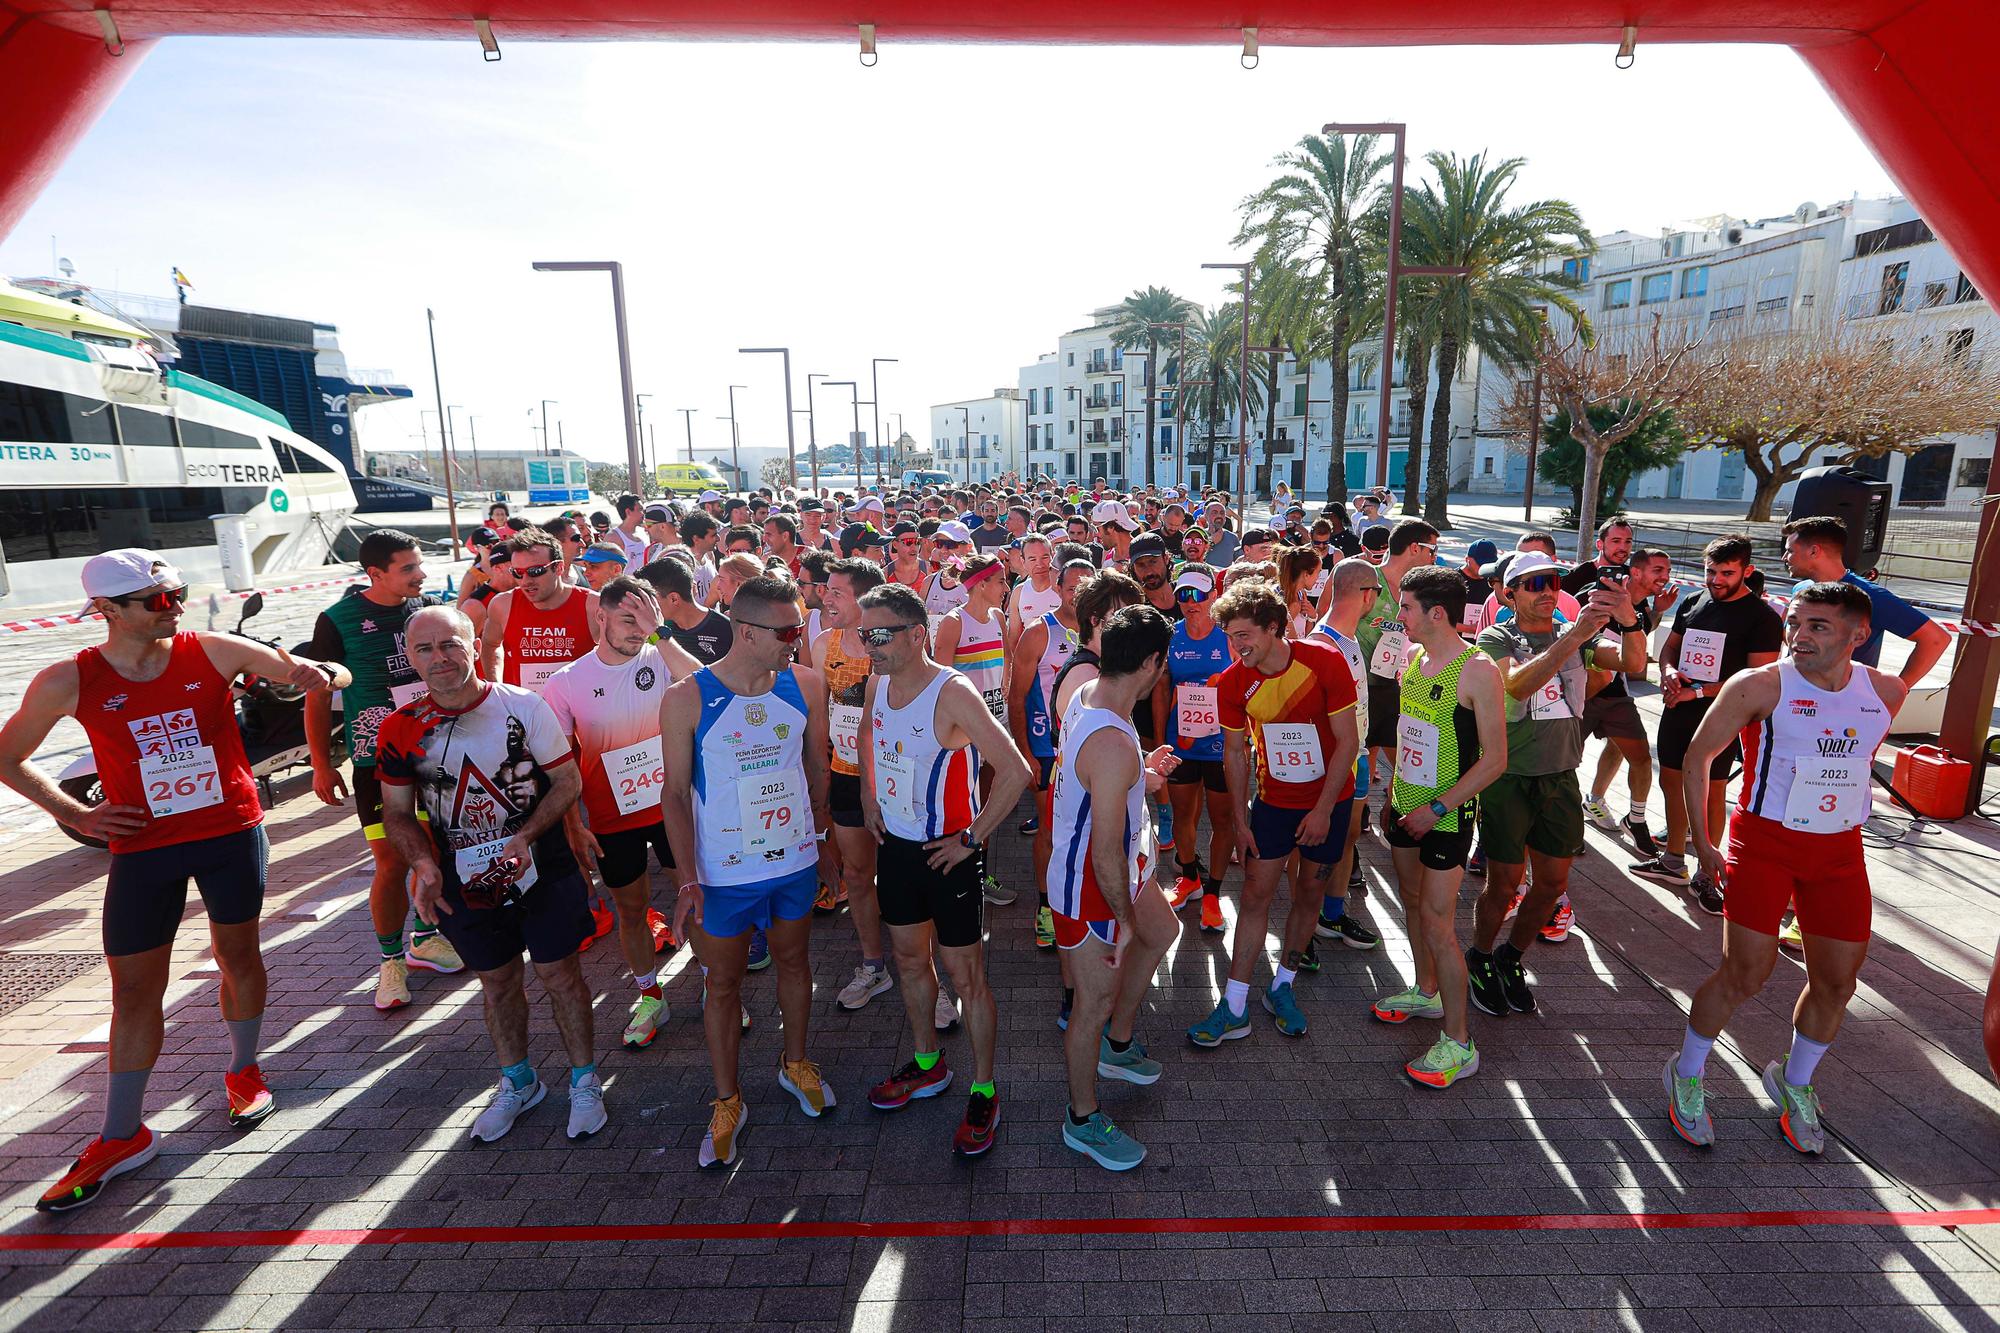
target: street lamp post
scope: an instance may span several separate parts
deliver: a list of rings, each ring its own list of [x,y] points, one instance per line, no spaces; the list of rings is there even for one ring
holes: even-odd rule
[[[544,399],[540,400],[542,421],[541,430],[541,441],[544,455],[553,453],[550,442],[547,408],[552,404],[559,405],[559,400],[550,400]]]
[[[434,312],[427,307],[426,312],[436,397],[440,419],[441,441],[441,459],[446,491],[451,558],[456,561],[459,551],[459,537],[451,473],[450,432],[443,401],[436,345]]]
[[[970,466],[971,456],[970,452],[971,416],[969,408],[962,405],[959,409],[965,418],[965,439],[962,445],[965,457],[965,476],[961,479],[970,482]]]
[[[829,387],[849,387],[853,396],[853,434],[851,438],[860,436],[858,409],[860,401],[858,397],[858,383],[854,381],[834,381],[829,379],[824,382]],[[857,489],[859,489],[861,460],[857,452],[856,462],[857,474]],[[881,482],[878,459],[878,489]]]
[[[1238,406],[1239,427],[1237,491],[1242,512],[1247,516],[1249,497],[1247,481],[1248,466],[1247,451],[1247,424],[1249,333],[1250,306],[1252,293],[1252,261],[1203,263],[1203,269],[1235,269],[1241,276],[1241,347],[1239,365]]]
[[[809,465],[813,489],[816,495],[820,491],[817,459],[816,434],[816,420],[814,408],[814,380],[825,380],[829,378],[824,372],[811,372],[806,376],[808,387],[808,408],[806,412],[808,416],[809,440]]]
[[[656,477],[654,466],[656,459],[644,448],[647,437],[644,419],[644,400],[657,395],[646,393],[635,394],[635,404],[637,412],[638,433],[642,448],[642,462],[646,475]],[[644,492],[642,488],[635,488],[635,493],[643,496]]]
[[[694,443],[692,437],[692,415],[697,412],[700,408],[683,408],[675,410],[684,415],[684,425],[686,430],[687,450],[687,460],[689,464],[693,464],[695,460]]]
[[[747,390],[747,386],[733,385],[728,386],[730,410],[727,418],[731,424],[732,446],[732,468],[736,481],[746,493],[750,488],[744,484],[745,478],[740,465],[740,436],[734,399],[734,392],[740,388]]]
[[[871,408],[873,412],[875,436],[875,453],[878,490],[883,485],[882,458],[881,419],[879,404],[879,388],[878,371],[879,365],[884,363],[895,364],[899,362],[897,358],[871,358]]]
[[[482,468],[476,434],[476,414],[468,414],[468,429],[473,452],[475,472],[474,480],[476,485],[483,491],[485,487]]]
[[[739,348],[739,354],[780,354],[783,359],[783,371],[785,390],[788,466],[789,484],[796,488],[798,478],[796,459],[794,414],[790,374],[789,347]]]
[[[532,266],[534,270],[544,272],[606,272],[610,276],[621,385],[621,405],[625,428],[631,489],[641,493],[643,466],[630,359],[622,265],[617,261],[535,261]]]

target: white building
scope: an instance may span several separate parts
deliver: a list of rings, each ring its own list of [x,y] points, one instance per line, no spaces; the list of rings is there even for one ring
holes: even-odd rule
[[[1023,473],[1027,465],[1025,404],[1014,388],[1003,387],[984,397],[934,405],[930,408],[930,439],[934,466],[963,482],[992,481],[1007,472]]]

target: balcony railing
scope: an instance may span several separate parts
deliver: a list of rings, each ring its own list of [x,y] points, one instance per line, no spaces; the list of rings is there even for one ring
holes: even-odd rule
[[[1122,362],[1093,359],[1085,363],[1085,373],[1092,375],[1101,375],[1122,374],[1124,369]]]
[[[1091,396],[1084,399],[1084,405],[1087,410],[1094,411],[1100,411],[1107,410],[1115,405],[1108,397]]]

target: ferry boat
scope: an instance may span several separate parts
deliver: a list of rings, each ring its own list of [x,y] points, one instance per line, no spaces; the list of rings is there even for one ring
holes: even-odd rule
[[[0,612],[75,604],[82,562],[101,550],[137,545],[163,552],[196,584],[219,584],[235,590],[324,566],[356,505],[346,472],[329,453],[293,430],[282,414],[238,393],[171,367],[163,338],[104,311],[0,282]]]

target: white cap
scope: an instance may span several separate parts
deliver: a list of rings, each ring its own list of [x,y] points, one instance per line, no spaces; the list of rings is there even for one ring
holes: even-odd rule
[[[1116,525],[1130,531],[1136,531],[1139,526],[1127,510],[1124,504],[1114,500],[1105,500],[1097,503],[1091,511],[1091,521],[1095,526]]]
[[[718,502],[724,498],[721,494],[713,490],[706,490],[699,495],[697,503],[706,504]]]
[[[936,537],[941,540],[955,544],[969,544],[972,540],[971,535],[964,523],[956,521],[941,523],[936,532]]]
[[[1567,567],[1540,551],[1516,552],[1505,572],[1505,581],[1509,585],[1530,575],[1542,573],[1563,574]]]
[[[1173,586],[1177,589],[1184,587],[1191,588],[1205,593],[1212,593],[1215,586],[1215,572],[1205,566],[1185,566],[1176,578]]]
[[[86,596],[83,613],[89,614],[94,599],[118,597],[158,587],[180,587],[186,582],[179,570],[159,554],[143,548],[119,548],[93,556],[82,566],[81,579]]]
[[[873,495],[866,495],[855,503],[851,508],[856,512],[867,510],[879,513],[886,513],[885,506],[881,499]]]

